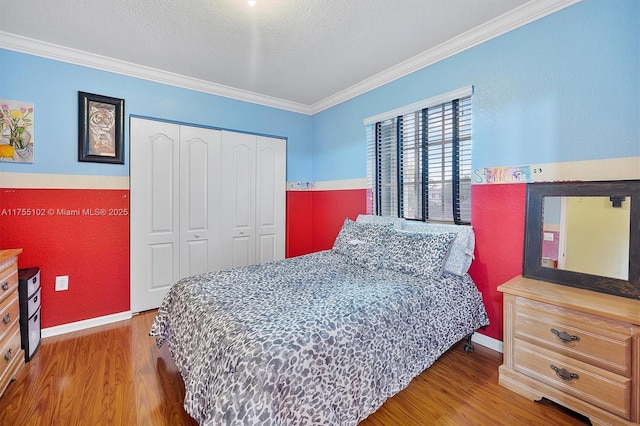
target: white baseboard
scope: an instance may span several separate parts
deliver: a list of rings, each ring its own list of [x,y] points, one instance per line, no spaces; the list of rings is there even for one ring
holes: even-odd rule
[[[472,336],[472,342],[477,343],[490,349],[494,350],[498,352],[503,353],[503,342],[495,339],[476,332]]]
[[[132,318],[132,313],[129,311],[103,316],[57,326],[45,328],[41,330],[41,337],[43,338],[51,337],[76,331],[84,330],[90,328],[130,319]]]

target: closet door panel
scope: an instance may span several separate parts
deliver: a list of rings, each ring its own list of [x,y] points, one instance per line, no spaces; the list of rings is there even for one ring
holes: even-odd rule
[[[220,209],[218,200],[220,195],[220,148],[221,138],[220,131],[186,126],[181,126],[180,157],[180,276],[184,277],[219,269],[219,253],[217,246],[219,239],[219,231]]]
[[[131,308],[132,312],[138,312],[158,307],[171,285],[177,280],[179,271],[179,214],[178,210],[179,196],[178,178],[179,168],[179,129],[176,125],[132,118],[130,128],[131,137],[130,152],[131,167],[130,172],[130,258]]]
[[[258,242],[256,246],[256,257],[259,263],[283,259],[285,255],[285,208],[286,186],[286,141],[283,139],[263,137],[257,137],[257,151],[256,171],[257,175],[256,208],[256,231]]]
[[[221,256],[223,261],[222,268],[243,266],[255,263],[255,161],[256,137],[253,135],[231,132],[222,132],[222,176],[221,201],[222,207]]]

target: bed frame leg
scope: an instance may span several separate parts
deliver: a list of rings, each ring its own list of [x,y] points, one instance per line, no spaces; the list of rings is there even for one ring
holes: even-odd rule
[[[466,342],[464,346],[464,351],[470,354],[471,353],[473,353],[474,349],[474,347],[472,343],[472,334],[470,334],[465,338],[466,340]]]

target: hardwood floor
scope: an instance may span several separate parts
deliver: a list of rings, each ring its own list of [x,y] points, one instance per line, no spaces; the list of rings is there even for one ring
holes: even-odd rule
[[[150,311],[135,316],[130,320],[43,340],[36,354],[0,399],[0,425],[135,425],[172,426],[197,424],[183,409],[184,386],[166,346],[159,349],[147,334],[156,311]],[[465,354],[460,343],[446,353],[428,370],[412,381],[409,387],[386,402],[378,411],[362,422],[361,426],[398,425],[579,425],[590,424],[587,420],[548,402],[532,402],[499,386],[497,370],[502,361],[501,354],[476,344],[474,354]]]

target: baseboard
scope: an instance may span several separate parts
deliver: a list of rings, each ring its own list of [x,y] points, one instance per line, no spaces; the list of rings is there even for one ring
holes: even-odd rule
[[[43,338],[51,337],[76,331],[79,331],[94,327],[130,319],[132,318],[132,313],[129,311],[103,316],[57,326],[45,328],[41,330],[41,337]]]
[[[472,342],[476,343],[498,352],[503,353],[503,342],[495,339],[476,332],[472,337]]]

